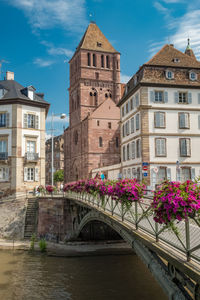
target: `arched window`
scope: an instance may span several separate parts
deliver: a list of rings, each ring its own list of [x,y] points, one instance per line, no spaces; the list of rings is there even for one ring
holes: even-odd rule
[[[116,137],[116,148],[120,147],[119,146],[119,139],[120,138]]]
[[[91,66],[91,54],[89,53],[87,53],[88,65],[89,66]]]
[[[106,56],[106,68],[110,68],[110,60],[109,56]]]
[[[94,91],[93,91],[89,93],[90,99],[90,105],[93,106],[97,106],[98,104],[98,96],[97,91],[93,88]]]
[[[95,93],[94,91],[94,100],[93,98],[94,102],[93,102],[96,107],[98,104],[98,100],[96,91]]]
[[[103,147],[103,141],[102,137],[99,137],[99,147]]]
[[[101,55],[101,67],[104,68],[104,55]]]
[[[96,67],[96,54],[93,54],[93,66]]]

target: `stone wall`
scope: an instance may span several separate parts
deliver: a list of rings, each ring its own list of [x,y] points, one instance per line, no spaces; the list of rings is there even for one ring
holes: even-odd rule
[[[25,199],[23,200],[3,201],[1,199],[0,206],[0,238],[13,239],[17,240],[25,238],[24,237],[24,227],[25,223],[26,207],[26,201]]]

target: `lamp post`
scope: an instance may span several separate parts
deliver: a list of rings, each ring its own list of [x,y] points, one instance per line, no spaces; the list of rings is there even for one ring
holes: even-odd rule
[[[66,118],[66,114],[62,113],[63,114],[54,114],[52,111],[51,124],[51,142],[52,146],[51,151],[51,177],[52,175],[51,179],[52,187],[54,184],[54,143],[53,145],[54,139],[53,133],[54,129],[53,126],[54,118],[55,116],[59,116],[61,118],[59,119],[64,119]]]

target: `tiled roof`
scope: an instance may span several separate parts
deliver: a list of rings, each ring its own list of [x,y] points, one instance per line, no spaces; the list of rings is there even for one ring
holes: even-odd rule
[[[200,62],[196,60],[195,56],[190,56],[187,54],[183,53],[175,48],[174,47],[173,45],[169,45],[167,44],[144,65],[148,65],[162,66],[177,67],[183,67],[196,68],[200,68]]]
[[[85,33],[79,44],[77,48],[77,50],[81,49],[92,50],[98,51],[115,53],[117,52],[104,35],[99,28],[95,23],[90,23],[87,28]]]

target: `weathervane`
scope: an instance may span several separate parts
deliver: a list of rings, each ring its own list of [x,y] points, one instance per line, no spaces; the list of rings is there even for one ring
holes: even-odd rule
[[[96,24],[96,22],[91,18],[93,18],[93,14],[91,12],[89,15],[90,19],[90,23]]]

